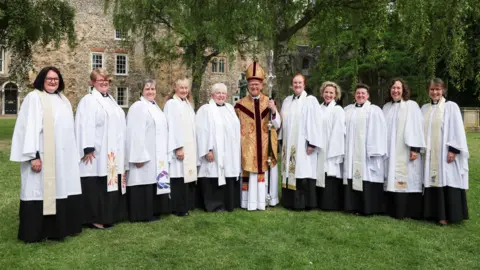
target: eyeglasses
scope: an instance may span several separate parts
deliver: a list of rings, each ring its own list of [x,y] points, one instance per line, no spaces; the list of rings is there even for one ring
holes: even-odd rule
[[[46,77],[45,80],[51,82],[58,82],[59,80],[58,76],[57,78]]]
[[[95,79],[95,82],[100,83],[110,83],[110,80],[104,79],[100,79],[102,80],[97,79],[96,81]]]

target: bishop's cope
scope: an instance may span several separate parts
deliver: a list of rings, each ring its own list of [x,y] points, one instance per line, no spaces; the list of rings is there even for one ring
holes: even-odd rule
[[[277,162],[278,158],[277,153],[278,146],[277,137],[277,130],[281,125],[281,118],[273,100],[271,100],[261,92],[265,75],[264,71],[258,63],[255,62],[248,67],[246,74],[248,85],[248,95],[237,102],[234,108],[240,120],[241,130],[241,155],[242,177],[241,207],[250,210],[264,210],[268,202],[270,206],[274,206],[279,203],[278,194],[278,177]],[[268,163],[269,155],[269,143],[271,144],[270,159],[270,167]],[[269,136],[269,125],[270,120],[273,124],[270,130],[270,139]],[[266,181],[267,177],[270,172],[270,181]],[[269,194],[270,200],[266,199]]]

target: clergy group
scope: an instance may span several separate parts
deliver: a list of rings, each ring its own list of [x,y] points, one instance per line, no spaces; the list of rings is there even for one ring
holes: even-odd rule
[[[336,83],[329,81],[323,83],[318,92],[322,102],[305,91],[306,79],[299,73],[292,78],[293,94],[285,98],[279,111],[276,103],[263,94],[265,74],[261,66],[255,62],[247,68],[248,95],[233,105],[227,103],[227,85],[217,82],[210,89],[211,99],[195,113],[189,79],[181,78],[176,81],[162,111],[155,100],[157,92],[154,80],[144,80],[139,99],[129,108],[127,116],[110,93],[111,77],[105,69],[94,69],[88,78],[94,89],[80,100],[74,116],[71,104],[64,94],[65,83],[59,70],[54,67],[44,67],[33,82],[34,89],[23,100],[14,129],[10,160],[20,162],[21,182],[18,238],[25,242],[38,242],[46,239],[57,240],[81,233],[84,227],[101,230],[112,229],[115,224],[127,220],[131,222],[148,222],[157,220],[162,215],[172,214],[182,217],[189,216],[189,211],[196,208],[211,212],[230,212],[237,208],[261,210],[281,204],[286,209],[305,211],[316,209],[327,211],[343,211],[363,215],[387,215],[397,218],[428,220],[443,225],[468,219],[466,192],[468,188],[468,163],[469,153],[460,109],[456,103],[446,100],[446,84],[439,78],[428,81],[426,88],[431,101],[421,107],[409,98],[410,90],[403,79],[393,79],[388,90],[388,99],[382,109],[369,101],[370,87],[359,82],[353,90],[355,103],[343,108],[338,104],[342,91]]]

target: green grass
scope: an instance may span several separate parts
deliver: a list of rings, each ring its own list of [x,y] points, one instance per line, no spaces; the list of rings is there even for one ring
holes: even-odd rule
[[[440,227],[432,223],[409,220],[396,220],[385,216],[363,217],[341,213],[316,211],[308,212],[292,212],[278,207],[262,212],[249,212],[237,209],[234,213],[205,213],[201,211],[193,211],[190,217],[184,218],[169,216],[157,222],[136,224],[122,223],[107,231],[85,229],[81,235],[67,238],[63,243],[50,241],[27,245],[17,240],[20,175],[18,164],[9,162],[9,146],[0,149],[0,212],[2,223],[0,227],[0,265],[2,269],[23,268],[115,268],[212,269],[349,269],[447,268],[454,269],[469,269],[480,268],[480,188],[478,184],[480,177],[480,134],[470,133],[468,137],[471,155],[470,164],[470,189],[468,193],[470,220],[458,225]],[[4,137],[3,127],[12,126],[0,119],[1,133]]]

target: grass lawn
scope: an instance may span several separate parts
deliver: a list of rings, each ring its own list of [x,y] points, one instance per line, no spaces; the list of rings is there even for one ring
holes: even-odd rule
[[[308,212],[292,212],[278,207],[262,212],[249,212],[237,209],[234,213],[206,213],[197,210],[192,212],[190,217],[183,218],[168,216],[157,222],[136,224],[122,223],[107,231],[85,229],[81,235],[67,238],[63,243],[50,241],[27,245],[17,240],[19,195],[20,184],[19,165],[9,161],[9,142],[14,120],[0,119],[0,215],[2,222],[0,229],[0,265],[1,269],[24,268],[99,268],[228,269],[345,269],[349,268],[368,269],[429,268],[471,269],[480,268],[480,168],[480,133],[467,134],[471,154],[470,165],[470,189],[468,193],[470,219],[462,224],[441,227],[431,223],[409,220],[400,221],[384,216],[362,217],[341,213],[316,211]]]

